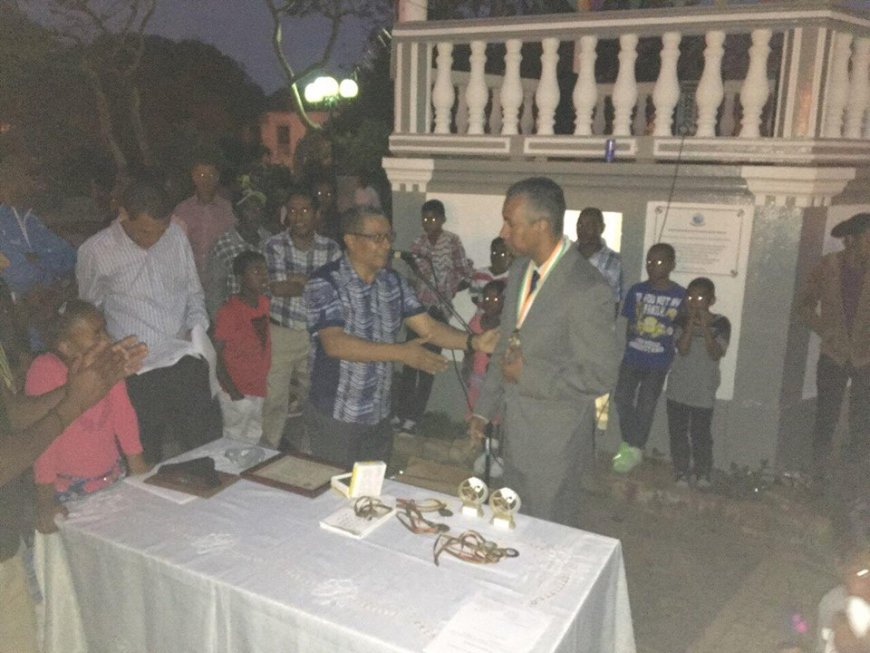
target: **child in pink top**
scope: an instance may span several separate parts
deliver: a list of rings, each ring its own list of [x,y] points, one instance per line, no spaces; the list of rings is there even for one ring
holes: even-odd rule
[[[484,285],[478,305],[478,310],[469,323],[469,327],[472,333],[479,334],[499,326],[503,303],[503,295],[505,284],[503,280],[494,280]],[[468,407],[466,419],[470,419],[484,380],[491,355],[481,352],[474,352],[469,359],[467,355],[463,362],[464,374],[468,391]]]
[[[36,461],[34,471],[37,488],[37,530],[47,534],[57,530],[54,519],[57,514],[66,514],[63,502],[103,489],[123,477],[124,472],[118,449],[119,442],[131,474],[143,474],[149,470],[142,456],[137,416],[130,402],[124,381],[120,381],[100,400],[67,427]],[[92,304],[79,300],[67,302],[64,312],[54,321],[46,335],[46,343],[52,351],[36,358],[29,369],[25,384],[25,392],[29,395],[41,395],[65,384],[69,366],[94,345],[109,340],[103,316]]]

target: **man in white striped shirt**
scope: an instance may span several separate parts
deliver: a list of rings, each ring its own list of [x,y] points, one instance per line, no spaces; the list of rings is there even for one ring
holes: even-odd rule
[[[168,198],[160,185],[150,180],[136,180],[129,185],[123,195],[119,218],[81,245],[76,271],[80,297],[93,303],[103,311],[109,334],[134,334],[149,346],[149,354],[140,373],[128,380],[128,392],[139,419],[144,454],[149,464],[161,460],[163,436],[169,425],[188,449],[221,435],[220,417],[211,399],[208,378],[208,364],[197,355],[192,340],[194,336],[204,337],[209,323],[204,304],[204,293],[197,274],[190,245],[182,230],[170,220]]]

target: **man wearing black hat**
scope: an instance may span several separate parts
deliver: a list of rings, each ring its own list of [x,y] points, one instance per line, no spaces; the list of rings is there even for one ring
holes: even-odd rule
[[[835,226],[830,235],[843,240],[844,249],[824,256],[811,274],[797,304],[801,320],[821,338],[821,351],[817,367],[817,400],[813,447],[816,480],[823,480],[828,467],[833,432],[836,426],[846,385],[851,380],[849,403],[849,445],[846,452],[852,457],[866,456],[870,450],[870,286],[866,273],[870,265],[870,213],[859,213]]]

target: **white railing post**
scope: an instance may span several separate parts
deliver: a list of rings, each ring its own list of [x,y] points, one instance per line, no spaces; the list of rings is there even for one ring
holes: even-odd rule
[[[452,67],[453,59],[452,54],[453,44],[449,42],[440,42],[437,46],[436,79],[432,93],[432,100],[435,112],[435,121],[434,134],[449,134],[451,125],[451,112],[455,98],[455,93],[452,78]]]
[[[862,139],[865,116],[870,98],[870,86],[868,86],[868,67],[870,67],[870,38],[865,38],[858,39],[855,45],[852,60],[849,96],[847,107],[844,138]]]
[[[760,131],[761,114],[766,103],[770,92],[767,76],[767,62],[770,51],[769,42],[773,33],[768,29],[758,29],[751,32],[752,45],[749,50],[750,59],[746,77],[740,91],[740,96],[742,107],[742,114],[741,129],[739,134],[740,138],[759,138]]]
[[[614,107],[613,136],[626,136],[631,134],[631,123],[632,113],[637,100],[637,87],[635,73],[635,63],[637,56],[636,48],[638,43],[638,35],[629,33],[620,36],[619,69],[614,86],[612,99]]]
[[[655,108],[655,136],[671,136],[673,115],[680,93],[677,65],[679,57],[679,46],[682,35],[678,32],[665,32],[662,36],[661,65],[659,75],[652,95]]]
[[[518,133],[518,124],[519,112],[523,99],[523,90],[520,77],[521,48],[522,42],[517,39],[506,40],[505,73],[500,94],[500,101],[502,108],[502,135],[514,135]]]
[[[550,135],[554,134],[555,111],[560,99],[560,93],[557,78],[557,71],[559,39],[555,38],[544,38],[542,41],[541,74],[535,97],[538,112],[537,117],[537,135]]]
[[[826,109],[823,136],[827,138],[842,138],[843,122],[843,117],[849,93],[849,76],[848,71],[853,37],[850,33],[838,32],[835,37],[831,75],[828,87],[828,91],[824,99]]]
[[[595,63],[597,56],[596,50],[598,38],[594,36],[583,36],[575,44],[578,62],[578,78],[574,89],[572,98],[575,111],[575,135],[587,136],[592,134],[592,115],[597,99],[597,86],[595,78]]]
[[[467,134],[484,134],[485,116],[485,109],[488,98],[488,91],[484,75],[486,58],[486,43],[482,41],[472,41],[470,45],[470,73],[465,98],[468,109],[468,125]]]
[[[721,72],[721,66],[724,50],[725,33],[721,31],[709,31],[706,35],[706,47],[704,51],[704,68],[696,92],[696,103],[698,111],[696,137],[715,137],[717,110],[722,101],[724,94],[724,90]]]

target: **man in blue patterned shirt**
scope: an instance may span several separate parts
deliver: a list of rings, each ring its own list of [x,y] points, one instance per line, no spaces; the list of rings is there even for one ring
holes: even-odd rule
[[[288,412],[291,382],[295,377],[297,398],[301,401],[307,396],[309,383],[308,365],[309,337],[306,327],[306,312],[303,290],[311,274],[320,267],[339,258],[341,253],[337,243],[316,233],[314,228],[320,218],[313,194],[307,189],[297,188],[291,191],[286,203],[285,230],[269,239],[266,244],[266,254],[272,298],[270,308],[272,354],[271,365],[267,381],[267,394],[263,409],[263,439],[268,446],[277,448],[281,440]],[[294,447],[304,449],[308,446],[302,441],[294,441]]]
[[[467,334],[434,319],[427,313],[406,281],[387,265],[394,236],[388,219],[374,208],[353,209],[341,219],[346,255],[313,273],[305,289],[309,331],[313,337],[311,388],[305,421],[314,455],[347,467],[360,460],[389,460],[392,444],[392,431],[389,424],[392,364],[396,362],[433,374],[447,369],[447,358],[422,346],[428,342],[447,348],[491,352],[498,338],[497,329],[478,335]],[[398,339],[404,324],[422,337],[399,343]]]
[[[603,215],[600,209],[592,207],[587,207],[582,210],[579,215],[576,228],[577,236],[577,246],[582,256],[588,260],[604,277],[614,294],[615,310],[614,318],[618,315],[622,297],[623,277],[621,257],[606,245],[602,237],[605,225]]]

